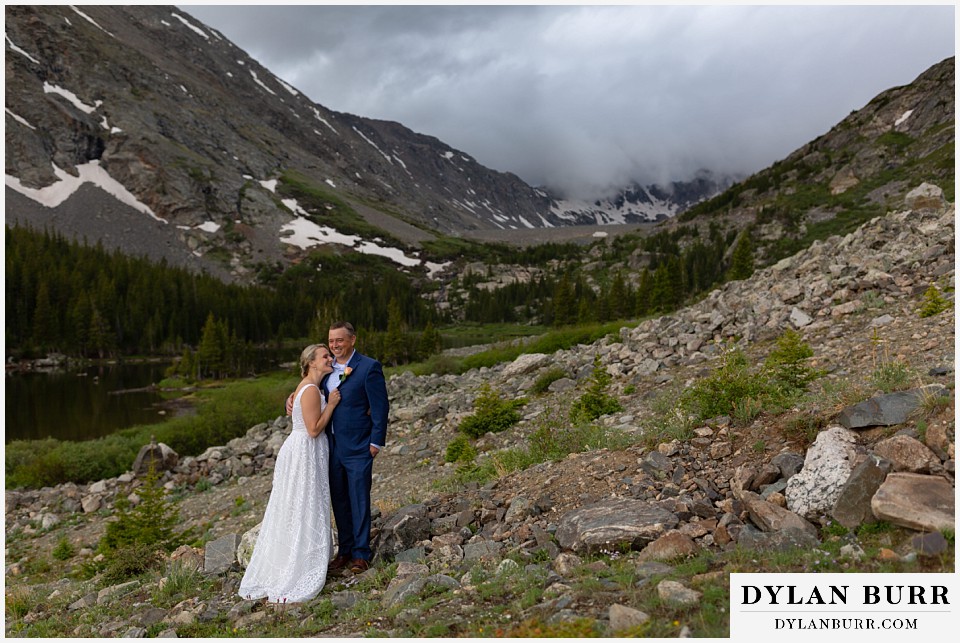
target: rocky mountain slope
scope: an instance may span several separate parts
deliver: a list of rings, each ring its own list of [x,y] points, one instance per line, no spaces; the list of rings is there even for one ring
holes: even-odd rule
[[[806,246],[823,231],[845,233],[869,218],[903,206],[905,195],[924,180],[940,185],[952,200],[955,168],[955,58],[951,57],[932,66],[910,84],[881,92],[864,107],[851,113],[826,133],[767,168],[740,182],[719,196],[664,223],[664,230],[692,224],[704,230],[710,223],[750,229],[758,251],[758,262],[769,263]]]
[[[243,562],[269,493],[273,458],[290,427],[287,417],[267,421],[227,444],[181,460],[171,453],[164,484],[177,494],[181,525],[204,533],[205,548],[180,547],[163,570],[122,582],[70,575],[90,560],[118,496],[132,493],[142,481],[133,473],[88,485],[6,493],[8,636],[580,636],[585,634],[726,637],[729,571],[953,571],[953,552],[942,533],[953,534],[955,474],[954,356],[955,210],[934,185],[911,189],[903,208],[868,222],[849,235],[831,237],[744,280],[729,283],[691,307],[638,324],[588,346],[549,354],[523,355],[513,362],[454,376],[393,375],[388,382],[391,398],[390,443],[375,467],[377,565],[358,577],[330,579],[320,596],[304,605],[266,605],[236,596]],[[507,399],[526,398],[519,425],[476,441],[480,463],[526,448],[537,429],[568,430],[565,410],[590,379],[595,355],[613,378],[610,390],[625,408],[594,423],[618,438],[501,476],[485,484],[455,483],[456,466],[444,462],[445,450],[485,382]],[[731,341],[759,364],[785,329],[796,329],[815,353],[810,363],[823,373],[796,409],[749,418],[720,416],[677,432],[656,423],[681,390],[709,376]],[[900,394],[881,395],[876,374],[898,364],[906,376]],[[930,284],[938,284],[951,306],[934,316],[918,315]],[[557,366],[566,374],[540,395],[531,392],[538,375]],[[71,549],[51,564],[52,552],[66,540]]]

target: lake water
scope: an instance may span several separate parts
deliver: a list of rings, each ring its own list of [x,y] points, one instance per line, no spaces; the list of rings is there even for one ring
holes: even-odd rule
[[[33,372],[7,374],[5,392],[5,443],[20,439],[40,439],[52,437],[62,440],[80,441],[101,437],[130,426],[156,423],[165,419],[160,393],[152,391],[116,394],[120,390],[141,388],[160,382],[169,364],[152,363],[96,366],[73,372],[41,373]]]

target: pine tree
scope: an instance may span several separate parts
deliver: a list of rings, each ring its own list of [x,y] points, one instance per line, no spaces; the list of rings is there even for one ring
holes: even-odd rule
[[[641,273],[638,287],[635,298],[635,312],[638,317],[642,317],[649,313],[652,308],[653,280],[649,269],[645,267]]]
[[[140,501],[132,510],[126,497],[120,495],[115,506],[117,520],[107,524],[105,534],[98,545],[101,551],[109,552],[132,545],[145,545],[168,549],[173,545],[175,536],[174,527],[179,519],[178,510],[166,500],[166,492],[159,482],[159,477],[151,463],[143,483],[136,491]]]
[[[88,334],[90,347],[97,352],[98,358],[103,359],[113,346],[113,338],[111,329],[108,320],[101,314],[98,306],[94,305],[91,309]]]
[[[741,280],[750,277],[754,271],[754,263],[751,234],[748,228],[742,232],[733,251],[730,268],[727,273],[728,280]]]
[[[569,281],[568,276],[564,273],[554,289],[552,300],[553,314],[553,324],[556,326],[563,326],[571,324],[575,321],[577,311],[574,293]]]
[[[33,313],[33,341],[42,348],[50,348],[55,344],[58,334],[55,310],[50,298],[50,289],[47,281],[42,281],[37,292],[36,303]]]
[[[420,353],[424,358],[442,351],[442,338],[438,330],[436,330],[432,323],[428,321],[426,326],[420,338]]]
[[[201,378],[207,375],[214,377],[223,369],[224,349],[221,334],[220,326],[211,311],[208,316],[203,328],[197,355],[197,375]]]
[[[405,360],[406,354],[406,342],[403,318],[399,303],[396,298],[391,298],[388,307],[388,321],[384,359],[395,366]]]

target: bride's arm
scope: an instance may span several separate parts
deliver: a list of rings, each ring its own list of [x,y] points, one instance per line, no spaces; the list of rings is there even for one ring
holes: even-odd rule
[[[312,437],[316,437],[325,430],[326,426],[328,425],[334,409],[340,401],[340,393],[336,388],[329,393],[329,398],[326,403],[322,403],[320,416],[314,426],[313,432],[308,427],[308,432]],[[311,426],[308,422],[307,427]]]
[[[319,389],[310,386],[310,389],[303,392],[301,399],[301,405],[305,426],[309,437],[317,437],[324,431],[340,398],[339,391],[335,390],[330,393],[330,400],[324,405]]]

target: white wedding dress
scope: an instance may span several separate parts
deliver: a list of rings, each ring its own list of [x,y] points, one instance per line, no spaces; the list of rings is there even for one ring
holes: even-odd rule
[[[303,602],[314,598],[323,588],[333,548],[329,479],[329,448],[326,432],[313,439],[307,433],[301,406],[302,393],[312,384],[307,384],[296,396],[292,410],[293,430],[282,445],[277,457],[273,480],[273,486],[252,556],[239,588],[240,597],[251,599],[267,598],[269,602]],[[321,393],[321,410],[326,406]]]

